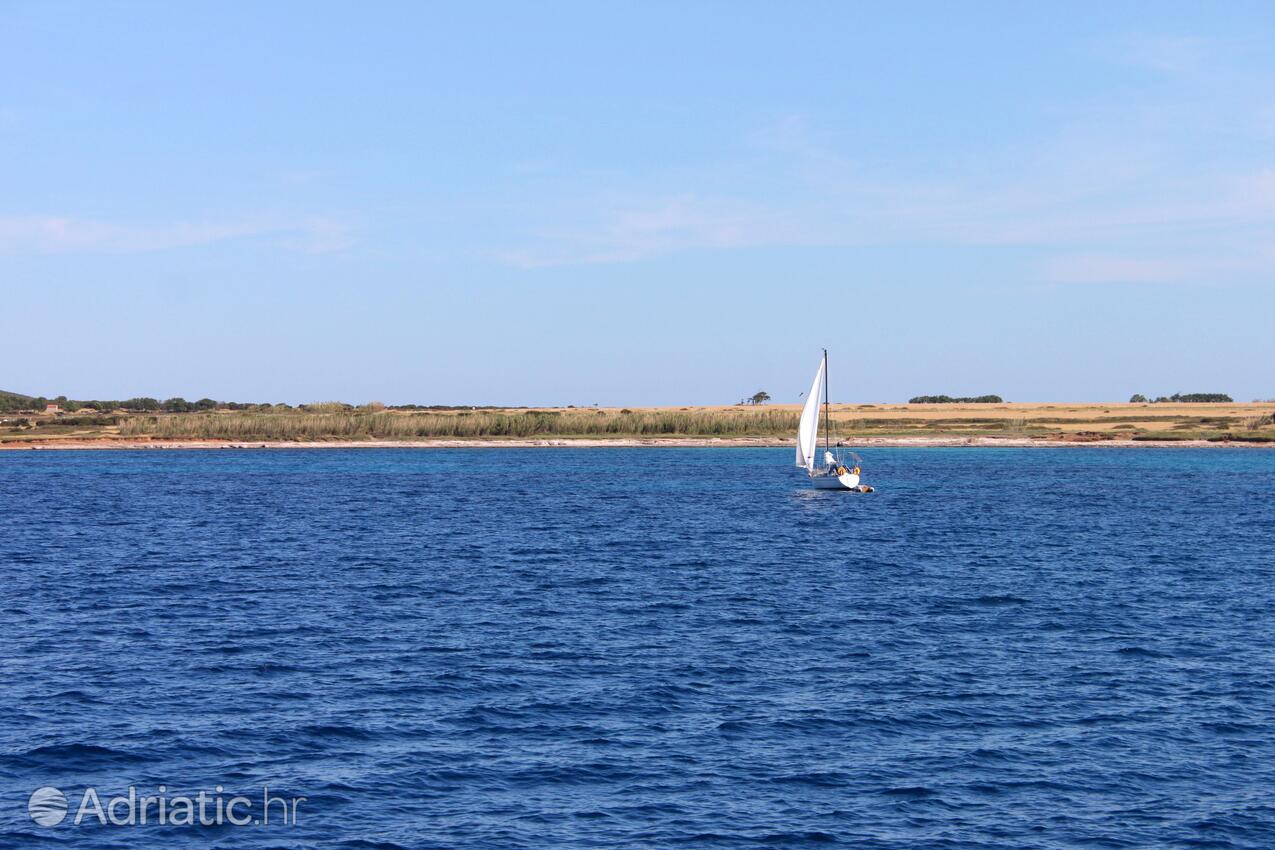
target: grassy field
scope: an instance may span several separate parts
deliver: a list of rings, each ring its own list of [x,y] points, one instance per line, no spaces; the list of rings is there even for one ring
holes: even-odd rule
[[[547,438],[792,438],[800,411],[796,405],[745,407],[457,410],[433,411],[342,410],[333,405],[315,409],[261,412],[221,411],[195,413],[7,414],[0,418],[0,441],[12,443],[117,439],[156,440],[296,441],[462,439],[497,440]],[[952,437],[1008,437],[1071,442],[1088,442],[1118,439],[1148,440],[1275,441],[1275,404],[1005,404],[879,405],[832,405],[834,436],[848,442],[863,438]]]
[[[527,410],[492,412],[349,412],[320,414],[274,413],[206,414],[131,418],[121,425],[122,436],[153,436],[163,438],[195,437],[225,439],[314,439],[335,438],[416,439],[425,438],[470,439],[526,438],[551,435],[583,437],[678,436],[704,437],[763,436],[795,431],[798,417],[786,411],[766,410],[727,413],[692,411],[590,411]]]

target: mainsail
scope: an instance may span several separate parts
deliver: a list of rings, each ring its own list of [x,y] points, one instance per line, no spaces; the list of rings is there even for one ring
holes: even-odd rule
[[[820,364],[805,403],[800,420],[796,451],[796,466],[813,471],[817,446],[819,418],[819,407],[822,399],[823,381],[827,359],[821,359]]]

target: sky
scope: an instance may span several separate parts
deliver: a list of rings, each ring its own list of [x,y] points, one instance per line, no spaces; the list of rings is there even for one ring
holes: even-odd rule
[[[1125,401],[1132,393],[1227,392],[1240,401],[1275,396],[1275,4],[1268,2],[887,3],[82,3],[0,0],[0,389],[69,398],[187,397],[245,401],[545,405],[729,404],[763,389],[778,402],[797,402],[826,346],[834,401],[897,402],[919,394],[998,394],[1015,401]]]

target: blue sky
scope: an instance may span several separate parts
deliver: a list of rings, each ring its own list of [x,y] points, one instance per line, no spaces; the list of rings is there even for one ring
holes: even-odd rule
[[[184,396],[244,400],[608,405],[730,403],[759,389],[795,402],[826,345],[836,401],[899,401],[920,393],[999,393],[1013,400],[1126,400],[1130,394],[1222,391],[1244,400],[1275,395],[1275,3],[829,3],[265,4],[0,2],[0,300],[6,320],[0,389],[75,397]]]

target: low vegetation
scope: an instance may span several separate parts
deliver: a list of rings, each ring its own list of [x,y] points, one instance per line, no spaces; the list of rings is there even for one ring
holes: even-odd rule
[[[908,404],[952,404],[956,403],[1001,404],[1005,401],[999,395],[986,395],[974,397],[952,397],[945,395],[929,395],[910,398]]]
[[[320,401],[301,405],[233,403],[200,400],[136,398],[123,401],[73,401],[0,393],[0,443],[13,444],[112,439],[136,440],[299,441],[540,439],[559,438],[761,438],[789,441],[795,432],[800,411],[799,404],[744,404],[704,408],[479,408]],[[1009,404],[994,396],[967,398],[932,396],[914,398],[909,404],[832,404],[833,436],[851,443],[860,439],[921,437],[1026,439],[1071,442],[1091,442],[1116,439],[1233,442],[1275,442],[1275,403],[1197,405],[1198,398],[1212,399],[1217,394],[1179,394],[1157,403],[1135,401],[1131,404]],[[46,410],[44,403],[57,404],[57,410]]]
[[[10,413],[33,409],[35,406],[35,398],[11,392],[0,391],[0,413]],[[44,405],[42,403],[39,408],[43,409]]]
[[[130,417],[120,427],[120,436],[174,439],[277,440],[367,439],[406,439],[527,438],[557,436],[679,436],[704,437],[789,435],[797,430],[798,414],[786,411],[744,412],[637,412],[584,411],[472,412],[441,413],[344,411],[317,413],[220,413],[196,415]]]
[[[1134,394],[1130,399],[1130,403],[1233,403],[1232,397],[1223,393],[1200,393],[1176,394],[1169,396],[1160,396],[1150,401],[1147,396],[1140,394]]]

